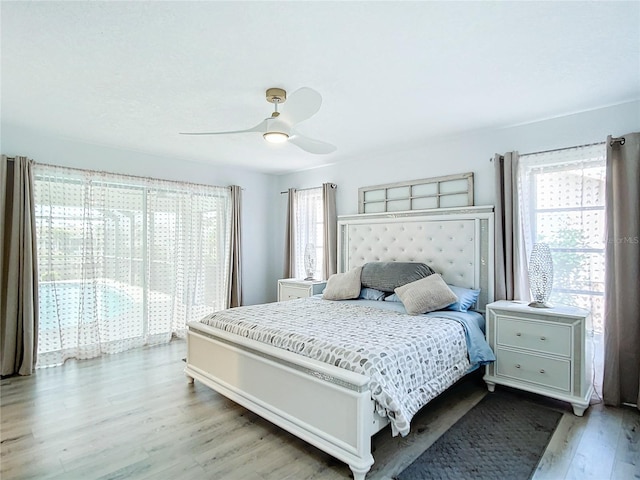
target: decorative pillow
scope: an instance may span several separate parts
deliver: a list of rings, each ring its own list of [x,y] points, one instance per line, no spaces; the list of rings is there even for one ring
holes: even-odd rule
[[[354,299],[359,296],[361,289],[360,277],[361,275],[362,267],[356,267],[349,271],[344,273],[331,275],[327,281],[326,287],[323,293],[323,299],[332,300]]]
[[[386,293],[376,289],[364,287],[361,290],[358,298],[361,299],[381,301],[385,299]]]
[[[476,302],[480,294],[480,290],[471,289],[449,285],[448,286],[458,298],[458,300],[452,304],[446,307],[446,310],[465,312]]]
[[[433,274],[429,276],[403,286],[396,288],[395,292],[402,302],[408,314],[412,315],[416,315],[441,309],[457,301],[457,297],[451,290],[439,274]]]
[[[362,273],[361,278],[362,286],[379,290],[390,293],[394,291],[396,288],[428,276],[434,273],[432,269],[423,263],[411,262],[368,262],[362,268]]]

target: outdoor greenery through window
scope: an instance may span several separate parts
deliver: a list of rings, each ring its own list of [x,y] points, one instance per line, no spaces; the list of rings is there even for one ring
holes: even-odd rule
[[[603,332],[605,263],[604,258],[605,224],[605,144],[598,144],[589,146],[572,148],[521,156],[519,174],[520,198],[526,249],[528,259],[534,243],[543,242],[550,246],[554,265],[554,277],[551,303],[572,305],[588,309],[592,312],[594,329],[598,334]]]
[[[36,165],[35,194],[39,279],[38,367],[57,365],[69,358],[90,358],[105,353],[114,353],[138,346],[166,342],[175,334],[183,335],[187,321],[198,319],[208,313],[226,307],[230,244],[230,196],[228,188],[181,183],[40,165]]]

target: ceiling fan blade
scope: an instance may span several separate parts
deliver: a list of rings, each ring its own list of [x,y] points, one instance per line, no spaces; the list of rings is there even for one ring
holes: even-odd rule
[[[309,118],[319,111],[322,101],[322,96],[316,91],[307,87],[303,87],[292,93],[287,99],[282,112],[279,117],[280,120],[292,126]]]
[[[329,143],[322,141],[313,139],[300,134],[292,132],[294,134],[289,138],[289,142],[310,153],[317,154],[328,154],[334,152],[337,148],[337,147]]]
[[[181,132],[178,134],[185,135],[215,135],[232,134],[252,132],[258,132],[263,133],[267,131],[267,123],[270,118],[264,120],[257,125],[249,129],[243,130],[230,131],[214,132]]]

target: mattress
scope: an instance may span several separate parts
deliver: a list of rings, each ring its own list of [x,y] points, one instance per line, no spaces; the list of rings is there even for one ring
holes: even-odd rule
[[[389,419],[393,434],[408,435],[411,419],[417,411],[467,373],[472,366],[468,353],[468,328],[456,318],[446,318],[452,312],[432,313],[427,315],[409,316],[387,302],[359,301],[329,301],[315,296],[291,301],[241,307],[212,313],[200,320],[202,324],[255,340],[370,377],[369,389],[376,404],[377,413]]]

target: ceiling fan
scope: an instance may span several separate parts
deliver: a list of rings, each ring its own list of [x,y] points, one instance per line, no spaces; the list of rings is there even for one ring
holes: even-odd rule
[[[278,143],[289,142],[310,153],[317,154],[329,154],[336,150],[335,146],[326,142],[310,138],[301,134],[294,129],[295,125],[313,116],[320,108],[323,99],[318,92],[308,87],[303,87],[292,93],[287,100],[287,95],[285,90],[278,88],[270,88],[266,90],[266,100],[274,105],[274,112],[268,117],[254,127],[244,130],[213,132],[181,132],[182,135],[218,135],[257,132],[262,134],[264,139],[271,143]],[[278,106],[286,101],[287,105],[282,114],[278,110]]]

